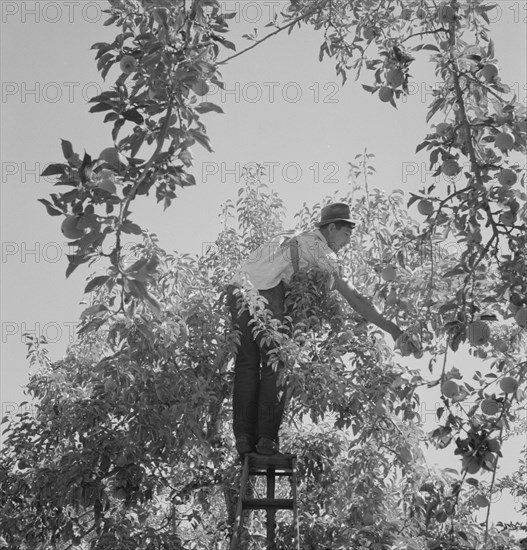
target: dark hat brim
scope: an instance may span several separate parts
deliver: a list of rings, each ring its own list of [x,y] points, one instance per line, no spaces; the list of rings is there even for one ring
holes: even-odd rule
[[[348,223],[352,228],[356,226],[356,223],[347,218],[330,218],[332,219],[325,220],[315,223],[316,228],[317,227],[321,227],[338,221],[342,221]]]

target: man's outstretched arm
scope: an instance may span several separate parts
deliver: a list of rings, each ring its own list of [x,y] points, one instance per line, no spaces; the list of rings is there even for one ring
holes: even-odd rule
[[[351,286],[342,278],[337,276],[336,279],[335,287],[347,301],[352,308],[369,322],[373,323],[381,329],[390,334],[395,341],[403,332],[399,327],[392,322],[388,320],[380,314],[370,301]]]

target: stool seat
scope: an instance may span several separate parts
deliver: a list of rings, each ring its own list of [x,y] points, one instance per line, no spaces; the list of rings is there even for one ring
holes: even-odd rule
[[[296,460],[296,455],[292,454],[284,454],[280,453],[272,455],[263,455],[256,453],[250,453],[246,455],[249,463],[249,474],[266,474],[268,469],[273,469],[277,475],[291,475],[293,471],[293,461]]]

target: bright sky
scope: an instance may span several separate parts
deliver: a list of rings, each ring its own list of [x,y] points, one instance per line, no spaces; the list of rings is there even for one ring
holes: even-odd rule
[[[365,92],[352,77],[343,88],[335,74],[333,60],[317,61],[321,34],[307,28],[278,36],[224,66],[223,75],[228,93],[213,89],[206,99],[222,106],[226,114],[204,115],[215,153],[194,148],[196,188],[182,190],[171,208],[164,212],[152,197],[138,208],[138,222],[159,236],[163,248],[199,254],[204,243],[214,241],[219,227],[217,216],[221,202],[234,197],[241,183],[241,168],[250,161],[267,165],[269,177],[265,181],[280,192],[290,216],[306,202],[310,205],[348,184],[348,162],[365,148],[376,155],[377,176],[369,185],[389,191],[397,188],[416,192],[430,177],[425,156],[415,156],[415,147],[428,132],[424,119],[436,78],[425,54],[412,66],[411,96],[396,109]],[[34,1],[1,0],[1,119],[1,228],[2,254],[1,315],[2,337],[0,392],[2,415],[11,413],[23,399],[21,387],[28,380],[28,368],[22,334],[29,331],[49,338],[51,358],[59,359],[73,337],[87,272],[82,266],[66,281],[67,247],[60,231],[60,218],[50,218],[37,199],[47,197],[54,187],[39,174],[48,162],[62,162],[60,138],[69,139],[79,154],[85,150],[95,158],[102,149],[112,145],[109,125],[103,125],[101,114],[90,115],[86,100],[104,89],[89,48],[94,42],[112,40],[113,28],[103,28],[105,0]],[[527,101],[526,25],[527,3],[517,0],[499,0],[490,14],[501,78],[518,90],[520,101]],[[258,27],[262,37],[267,31],[264,26],[285,2],[274,0],[219,1],[226,12],[241,9],[240,21],[230,20],[237,37]],[[496,506],[495,519],[511,519],[506,506]],[[511,451],[504,462],[512,470],[519,455]],[[457,366],[474,360],[460,354]],[[239,51],[250,43],[235,38]],[[371,84],[371,74],[365,73],[360,82]],[[450,466],[457,467],[458,459],[448,459]]]

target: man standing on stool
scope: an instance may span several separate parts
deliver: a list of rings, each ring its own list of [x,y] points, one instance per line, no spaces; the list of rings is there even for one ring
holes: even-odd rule
[[[344,203],[335,203],[322,208],[321,218],[313,230],[301,233],[274,250],[267,244],[254,251],[240,268],[227,288],[227,301],[233,321],[240,334],[240,340],[236,355],[233,397],[233,428],[236,441],[236,449],[241,456],[255,450],[260,454],[271,455],[279,452],[278,434],[285,407],[285,393],[277,384],[279,373],[273,369],[269,356],[274,348],[273,343],[265,342],[264,334],[254,331],[254,320],[248,309],[241,304],[239,287],[246,286],[256,289],[267,302],[267,308],[275,319],[284,320],[284,300],[287,287],[293,273],[300,269],[316,267],[331,275],[333,282],[331,289],[339,291],[353,309],[368,321],[376,325],[396,339],[403,333],[394,323],[384,318],[367,299],[355,290],[339,273],[337,252],[349,244],[354,223],[350,220],[350,207]]]

